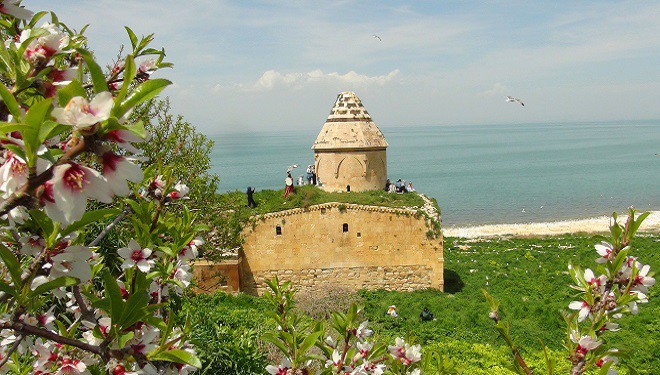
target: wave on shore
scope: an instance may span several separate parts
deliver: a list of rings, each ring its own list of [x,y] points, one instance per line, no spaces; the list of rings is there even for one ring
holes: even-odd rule
[[[476,238],[487,237],[514,236],[545,236],[578,233],[604,233],[608,231],[610,216],[602,216],[594,218],[537,223],[503,224],[484,225],[468,227],[450,227],[443,229],[443,235],[447,237]],[[651,211],[651,213],[644,221],[639,231],[642,232],[652,232],[656,233],[660,232],[660,211]],[[625,220],[625,216],[621,216],[618,220]]]

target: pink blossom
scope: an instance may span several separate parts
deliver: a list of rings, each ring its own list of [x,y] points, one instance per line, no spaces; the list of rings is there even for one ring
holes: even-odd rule
[[[116,143],[123,148],[132,153],[138,153],[141,151],[134,146],[130,143],[140,143],[145,141],[145,139],[138,136],[131,132],[127,130],[118,129],[109,131],[105,136],[106,139]]]
[[[34,13],[26,8],[19,6],[19,0],[5,0],[0,3],[0,12],[5,14],[10,15],[16,18],[26,20],[30,20]]]
[[[36,65],[44,64],[54,56],[59,53],[64,52],[64,48],[69,45],[70,40],[68,36],[64,33],[54,24],[44,23],[41,27],[42,30],[46,30],[45,34],[38,37],[30,42],[25,51],[25,55],[29,61]]]
[[[597,252],[601,257],[597,258],[596,261],[598,263],[605,263],[609,261],[613,260],[613,247],[610,243],[606,242],[599,242],[601,243],[595,245],[595,248]]]
[[[574,301],[569,304],[569,309],[575,310],[579,310],[578,318],[578,322],[583,322],[590,313],[591,306],[585,301],[583,300],[581,301]]]
[[[50,273],[50,278],[57,278],[63,276],[68,276],[78,278],[83,284],[90,280],[92,275],[90,266],[88,262],[92,254],[90,248],[83,246],[69,246],[61,253],[52,257],[52,265]]]
[[[406,365],[406,366],[421,360],[421,345],[413,345],[407,344],[404,340],[400,338],[395,338],[395,346],[388,346],[389,353],[394,359],[398,359],[402,364]]]
[[[90,103],[85,97],[78,96],[71,98],[64,108],[56,108],[52,111],[52,115],[59,123],[72,126],[77,130],[87,130],[94,125],[109,118],[111,110],[114,104],[113,98],[111,93],[106,91],[97,94]]]
[[[655,285],[655,278],[648,276],[650,269],[650,265],[643,265],[633,280],[633,286],[632,290],[644,293],[648,293],[648,287]]]
[[[54,375],[68,375],[89,374],[87,367],[84,362],[74,358],[73,359],[67,356],[62,359],[58,364],[58,370]]]
[[[579,332],[573,330],[570,335],[571,341],[578,344],[576,350],[576,354],[577,354],[583,357],[587,354],[588,351],[591,351],[599,347],[602,343],[602,341],[598,341],[589,335],[579,336]]]
[[[363,321],[355,331],[355,335],[357,338],[361,340],[371,335],[373,331],[371,329],[367,329],[368,321]]]
[[[107,181],[110,191],[115,195],[120,196],[124,196],[128,195],[130,191],[127,184],[127,181],[137,183],[142,181],[143,177],[142,169],[137,165],[131,162],[128,158],[114,154],[112,151],[107,151],[102,154],[103,176]]]
[[[168,192],[168,197],[174,200],[182,199],[187,198],[186,196],[189,192],[189,188],[184,184],[183,184],[179,182],[174,186],[174,190],[169,193]]]
[[[106,183],[97,171],[79,164],[73,162],[69,162],[55,167],[51,181],[52,185],[46,184],[41,202],[45,204],[46,212],[52,219],[63,224],[69,224],[81,219],[85,211],[87,198],[92,198],[105,203],[112,203],[112,195]]]
[[[35,257],[39,255],[45,248],[46,244],[45,240],[39,236],[24,236],[19,239],[19,243],[21,244],[21,254],[30,256]]]
[[[587,268],[584,273],[584,278],[586,282],[592,286],[592,288],[600,290],[604,290],[606,281],[607,281],[607,276],[603,275],[596,277],[591,269]]]
[[[5,158],[4,162],[0,168],[0,190],[3,192],[2,197],[7,198],[15,192],[20,187],[27,183],[28,175],[28,170],[27,165],[23,159],[12,152],[6,149],[5,154]]]
[[[133,267],[137,265],[137,268],[144,273],[150,272],[149,271],[154,264],[153,260],[146,259],[152,254],[152,250],[145,248],[144,249],[133,239],[130,240],[128,247],[119,248],[118,253],[124,260],[122,267],[124,269]]]

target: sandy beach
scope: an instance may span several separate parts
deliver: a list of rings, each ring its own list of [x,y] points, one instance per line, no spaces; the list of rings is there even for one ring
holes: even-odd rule
[[[443,230],[443,235],[447,237],[475,238],[509,236],[544,236],[577,233],[603,233],[607,232],[610,218],[609,216],[598,217],[585,219],[537,223],[501,224],[466,227],[448,227]],[[638,232],[649,232],[656,233],[660,232],[660,211],[652,211],[650,215],[646,218]],[[621,216],[619,220],[625,221],[625,217]]]

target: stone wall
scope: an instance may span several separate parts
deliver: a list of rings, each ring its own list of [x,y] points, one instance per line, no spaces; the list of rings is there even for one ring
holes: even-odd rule
[[[317,150],[315,154],[315,166],[319,180],[322,184],[322,188],[327,191],[346,191],[347,186],[350,186],[353,192],[372,190],[379,190],[384,188],[387,177],[387,169],[386,152],[384,148],[380,150],[347,150],[337,151]]]
[[[217,290],[221,290],[230,293],[235,293],[240,291],[240,281],[239,268],[242,261],[242,258],[224,260],[219,262],[210,262],[202,260],[195,261],[192,266],[195,283],[193,291],[197,293],[212,293]]]
[[[407,291],[429,287],[443,289],[443,260],[442,238],[437,239],[426,237],[430,228],[424,216],[411,209],[402,209],[334,203],[328,203],[309,207],[267,214],[258,219],[244,230],[245,241],[242,252],[243,260],[240,265],[241,290],[250,293],[262,293],[264,285],[263,281],[276,275],[283,280],[291,280],[298,288],[312,290],[321,288],[325,285],[338,285],[353,288],[383,289]]]

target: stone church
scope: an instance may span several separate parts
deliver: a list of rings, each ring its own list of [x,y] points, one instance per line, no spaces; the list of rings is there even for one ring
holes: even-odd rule
[[[244,243],[236,258],[219,263],[198,262],[193,269],[200,289],[207,291],[218,289],[260,294],[265,290],[265,281],[276,276],[281,280],[290,280],[296,288],[313,292],[336,286],[354,289],[380,289],[410,291],[425,288],[444,289],[442,234],[433,228],[439,228],[440,214],[420,207],[397,208],[328,202],[323,204],[268,213],[254,217],[242,232]],[[313,144],[316,170],[323,189],[330,191],[354,192],[384,189],[387,178],[386,140],[354,92],[343,92],[338,95],[331,112]]]

